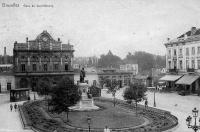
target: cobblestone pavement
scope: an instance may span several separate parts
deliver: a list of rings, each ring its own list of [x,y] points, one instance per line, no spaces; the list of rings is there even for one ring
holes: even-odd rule
[[[168,132],[193,132],[193,130],[187,128],[185,119],[186,119],[188,115],[192,115],[192,109],[195,107],[200,111],[200,97],[195,95],[181,96],[176,93],[164,93],[156,92],[155,94],[156,104],[156,108],[157,108],[169,111],[178,118],[179,122],[179,124],[177,127],[167,131]],[[152,92],[146,92],[148,101],[148,105],[151,107],[153,107],[154,99],[154,93]],[[122,94],[123,96],[123,88],[116,93],[116,98],[121,99],[123,99]],[[106,90],[102,90],[102,96],[111,98],[113,96],[110,94],[108,94],[107,95]],[[143,105],[144,105],[144,102],[139,103]],[[199,113],[200,116],[200,112]]]

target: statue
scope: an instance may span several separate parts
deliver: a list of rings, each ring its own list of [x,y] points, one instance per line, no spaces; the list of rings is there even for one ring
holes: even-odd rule
[[[85,72],[83,67],[80,73],[80,83],[84,83]]]

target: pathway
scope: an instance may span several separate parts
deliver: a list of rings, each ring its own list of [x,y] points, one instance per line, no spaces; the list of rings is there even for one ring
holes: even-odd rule
[[[18,110],[16,112],[14,111],[11,112],[10,110],[9,93],[3,93],[5,94],[0,94],[0,132],[34,132],[31,130],[24,130],[21,122],[20,116]],[[23,102],[22,100],[21,102],[17,102],[17,104],[22,104]],[[31,97],[33,100],[33,96],[31,93]],[[11,103],[14,104],[16,103]]]

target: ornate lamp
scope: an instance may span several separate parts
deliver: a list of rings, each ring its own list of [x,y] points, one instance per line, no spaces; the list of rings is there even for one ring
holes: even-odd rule
[[[193,116],[193,117],[197,117],[198,115],[198,109],[197,111],[196,107],[192,110]]]
[[[87,120],[89,131],[90,132],[90,128],[91,120],[91,116],[90,118],[88,115]]]
[[[200,129],[200,118],[199,121],[199,125],[197,124],[197,120],[196,120],[198,116],[198,111],[195,107],[192,111],[192,112],[194,119],[194,125],[191,125],[192,118],[193,117],[189,116],[186,118],[186,123],[189,129],[190,128],[191,128],[196,132]]]

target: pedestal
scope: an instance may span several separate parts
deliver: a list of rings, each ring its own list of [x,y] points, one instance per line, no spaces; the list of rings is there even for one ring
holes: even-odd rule
[[[78,84],[79,90],[80,90],[82,94],[81,95],[81,99],[76,105],[69,108],[71,110],[82,111],[95,110],[99,109],[99,107],[94,105],[94,102],[92,98],[91,99],[87,97],[89,96],[87,94],[89,87],[90,86],[86,83],[80,83]]]

